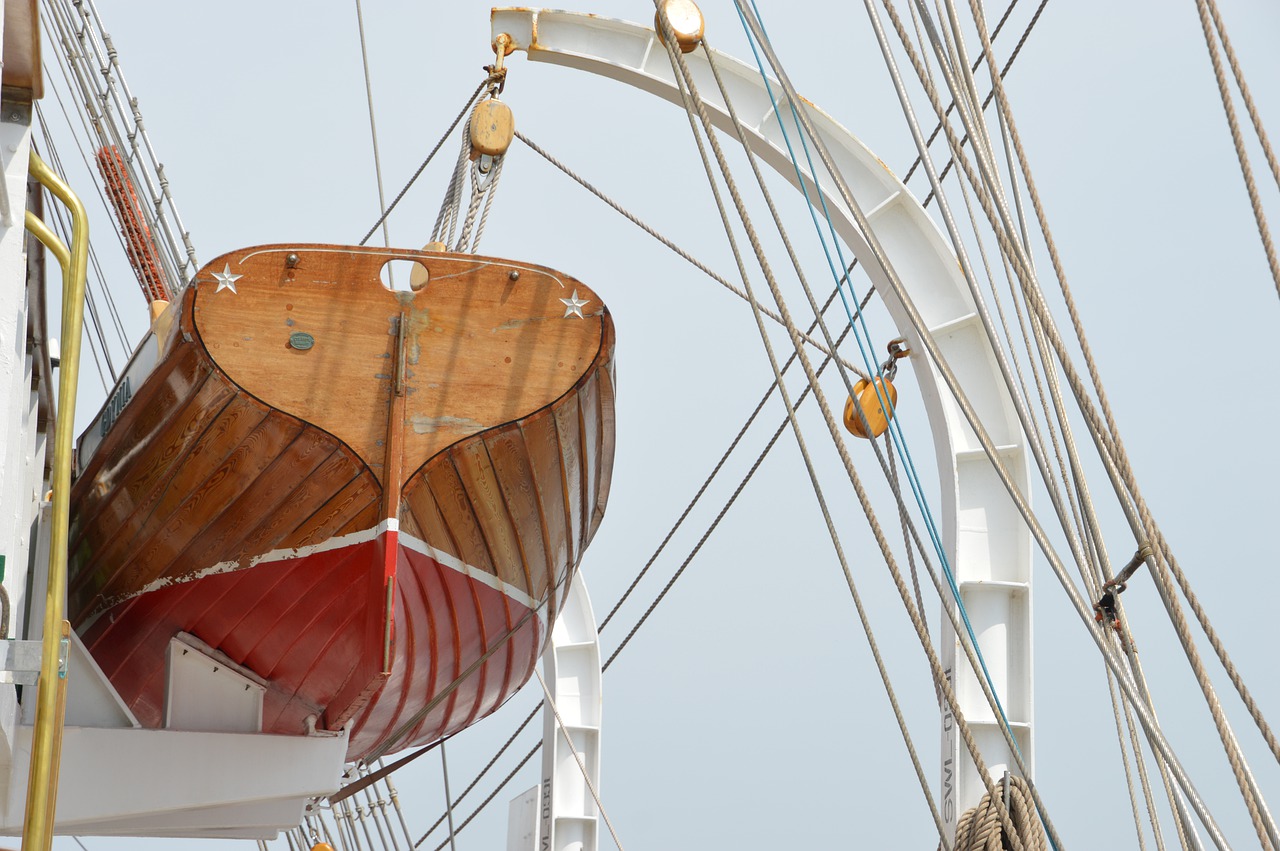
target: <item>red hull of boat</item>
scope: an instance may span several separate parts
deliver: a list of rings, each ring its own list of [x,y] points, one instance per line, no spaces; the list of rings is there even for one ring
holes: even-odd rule
[[[545,625],[531,597],[385,524],[378,529],[332,539],[322,547],[266,554],[249,570],[212,571],[199,579],[155,588],[102,614],[83,635],[98,662],[144,726],[163,726],[165,653],[171,637],[182,629],[270,682],[264,701],[263,732],[294,733],[307,727],[311,715],[319,728],[349,727],[348,759],[360,758],[379,743],[394,739],[396,750],[456,732],[497,708],[528,679],[540,654]],[[369,578],[383,573],[389,567],[393,580],[393,615],[389,646],[381,630],[370,631],[362,614],[371,607],[352,603],[383,592]],[[325,718],[321,707],[336,703],[344,692],[366,693],[377,691],[351,719]],[[387,651],[390,665],[367,682],[360,682],[363,661]],[[252,607],[220,605],[231,599],[257,601]],[[422,695],[436,695],[435,706],[423,713]]]

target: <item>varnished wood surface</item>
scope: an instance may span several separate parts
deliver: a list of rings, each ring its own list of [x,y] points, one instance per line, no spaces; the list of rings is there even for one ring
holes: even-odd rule
[[[391,256],[422,262],[431,278],[422,292],[393,292],[380,285],[379,271],[388,259],[388,251],[331,247],[265,246],[217,258],[205,268],[244,276],[222,291],[207,271],[198,276],[198,293],[184,321],[204,342],[214,361],[233,382],[269,405],[324,429],[352,449],[382,479],[393,380],[402,353],[395,350],[398,339],[403,341],[405,414],[403,456],[409,471],[462,438],[527,415],[564,395],[590,367],[600,348],[602,303],[587,286],[552,270],[480,256],[401,252]],[[565,316],[564,300],[575,293],[588,302],[582,312],[594,321]],[[308,333],[315,343],[304,351],[289,345],[291,334]],[[396,330],[402,313],[406,318],[404,331]]]
[[[271,732],[300,733],[312,715],[323,728],[352,723],[352,757],[373,748],[497,642],[500,650],[400,742],[404,746],[455,731],[496,707],[529,677],[574,570],[603,513],[613,455],[613,323],[591,289],[551,270],[485,258],[411,254],[428,265],[431,282],[417,294],[390,292],[376,278],[387,253],[331,247],[270,246],[227,255],[206,266],[180,304],[181,326],[156,370],[128,404],[73,488],[71,615],[90,649],[145,725],[162,724],[164,647],[175,632],[187,631],[269,680],[266,723]],[[511,598],[411,553],[374,553],[248,568],[265,552],[314,544],[376,526],[394,503],[402,532],[495,577],[544,608],[533,620]],[[384,582],[395,575],[392,663],[383,671]],[[295,330],[311,334],[316,344],[305,351],[288,345]],[[565,298],[585,299],[584,318],[566,314]],[[220,291],[214,271],[242,276]],[[389,503],[385,484],[404,483]]]

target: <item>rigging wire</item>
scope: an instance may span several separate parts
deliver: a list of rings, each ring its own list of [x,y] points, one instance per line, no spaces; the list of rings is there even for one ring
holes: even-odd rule
[[[724,286],[731,286],[728,282],[700,263],[650,227],[568,167],[522,134],[517,130],[515,135],[529,147],[580,185],[605,202],[615,210],[693,264],[706,274],[714,278]],[[534,708],[488,762],[477,774],[456,800],[460,801],[467,796],[494,765],[501,756],[508,750],[518,736],[534,718],[540,709],[540,705]],[[532,747],[506,776],[478,806],[468,818],[459,826],[459,830],[464,829],[468,823],[478,815],[539,750],[540,743]],[[1012,65],[1013,60],[1017,57],[1031,30],[1037,22],[1047,0],[1044,0],[1031,20],[1024,30],[1016,48],[1005,66],[1004,73],[1008,72]],[[730,498],[729,503],[722,508],[712,525],[702,536],[702,541],[707,538],[719,522],[748,480],[749,476],[743,480]],[[773,438],[762,452],[752,467],[752,472],[762,461],[764,456],[774,444],[786,426],[786,421],[779,425]],[[414,846],[416,848],[423,844],[431,833],[446,819],[443,813],[418,841]],[[676,525],[679,525],[706,489],[708,483],[704,483],[693,500],[685,509]],[[600,627],[601,631],[620,607],[622,601],[618,602]],[[908,175],[914,172],[922,159],[918,156],[908,171]],[[869,290],[866,297],[862,301],[860,309],[865,308],[867,301],[875,290]],[[677,573],[683,572],[684,568],[696,553],[696,549],[680,568]],[[648,569],[658,555],[656,551],[654,556],[650,558],[642,572]],[[664,596],[674,582],[678,575],[668,583],[667,587],[661,592],[660,596]],[[923,206],[928,207],[934,198],[932,194],[923,201]],[[628,596],[638,582],[639,576],[624,596]],[[934,131],[934,135],[940,131],[942,125],[940,121]],[[717,465],[717,470],[724,464],[724,455]],[[650,613],[656,606],[657,600],[649,608]],[[666,544],[665,539],[659,549],[659,553]],[[836,296],[833,292],[827,303]],[[955,160],[950,160],[947,164],[948,168]],[[819,372],[826,368],[825,361]],[[736,440],[731,446],[730,451],[736,444]],[[897,498],[901,505],[901,497]],[[698,548],[702,547],[700,541]],[[812,325],[809,332],[812,333]],[[667,537],[668,541],[671,533]]]
[[[386,220],[419,177],[462,120],[480,95],[490,85],[490,80],[488,78],[480,83],[436,144],[379,218],[370,228],[357,244],[364,245],[372,235]]]
[[[694,121],[695,111],[725,184],[769,289],[788,327],[788,332],[822,413],[833,442],[906,607],[929,662],[932,673],[943,694],[982,779],[989,785],[982,756],[959,709],[954,692],[947,681],[891,553],[865,491],[848,455],[831,410],[799,338],[786,306],[715,135],[704,103],[682,54],[675,47],[675,38],[664,8],[659,5],[659,20],[670,60],[680,68],[677,78],[681,83],[690,122],[709,179],[713,174]],[[781,382],[779,389],[818,502],[851,593],[856,593],[855,584],[809,455],[789,396]],[[746,291],[751,294],[751,285],[715,181],[710,180],[719,210]],[[780,377],[776,356],[753,296],[752,304],[758,330],[775,375]],[[730,109],[736,135],[741,139],[746,139],[734,112]],[[1013,833],[1007,813],[1001,810],[1001,819]],[[927,783],[921,787],[927,798],[931,796]],[[945,839],[945,832],[939,822],[940,839]],[[701,46],[710,55],[709,48],[704,38]],[[1014,838],[1015,849],[1022,847]]]
[[[89,247],[89,259],[94,269],[97,280],[104,291],[109,309],[114,322],[122,350],[127,352],[129,348],[128,340],[111,290],[101,284],[106,278],[99,261],[99,254],[92,243]],[[77,150],[87,173],[94,174],[93,168],[89,163],[83,144],[71,119],[63,99],[60,86],[50,85]],[[40,103],[36,102],[36,112],[43,136],[52,154],[56,157],[60,173],[67,173],[59,155]],[[104,210],[110,211],[109,204],[98,181],[88,181],[93,185]],[[117,240],[121,247],[122,252],[127,252],[122,234],[117,229],[112,228]],[[45,79],[55,79],[49,72],[47,63],[42,63]],[[83,115],[81,121],[83,127]]]
[[[380,153],[377,135],[371,78],[362,11],[361,0],[355,0],[355,5],[368,110],[375,172],[381,215],[380,220],[384,236],[384,246],[390,247],[389,233],[386,220],[388,213],[384,195]],[[388,276],[390,280],[392,273],[389,267]]]
[[[168,180],[151,144],[137,101],[124,78],[113,42],[103,30],[101,20],[91,0],[76,0],[73,11],[65,1],[45,0],[48,13],[41,19],[52,20],[58,31],[50,40],[63,46],[63,56],[59,56],[66,80],[79,90],[81,102],[91,118],[92,132],[86,126],[86,138],[96,138],[100,147],[114,146],[119,151],[128,153],[124,161],[131,182],[151,200],[152,206],[139,205],[172,292],[179,293],[198,267],[189,234],[185,229],[170,190]]]
[[[1091,426],[1091,434],[1107,467],[1121,505],[1137,536],[1149,540],[1158,537],[1159,532],[1137,488],[1087,344],[1030,172],[1027,160],[1008,106],[1006,95],[988,53],[995,90],[1009,121],[1009,129],[1037,216],[1069,314],[1106,421],[1104,426],[1056,336],[1056,328],[1046,315],[1043,321],[1083,414]],[[1275,828],[1263,803],[1259,809],[1253,802],[1262,798],[1254,790],[1254,782],[1200,662],[1180,607],[1171,592],[1165,570],[1172,569],[1161,538],[1148,562],[1152,567],[1157,586],[1207,702],[1257,831],[1265,843],[1269,839],[1275,844]],[[1039,313],[1043,307],[1043,301],[1033,284],[1035,278],[1029,277],[1023,287]],[[977,9],[975,0],[971,0],[980,37],[987,43],[987,33]],[[1226,659],[1224,647],[1219,655],[1239,692],[1243,687]],[[1181,572],[1174,570],[1174,574],[1189,601],[1192,596]],[[1247,700],[1246,705],[1261,729],[1265,724]],[[1026,273],[1025,258],[1019,255],[1016,259],[1021,272]],[[994,218],[993,211],[986,209],[988,216]],[[1204,628],[1208,619],[1201,619]]]
[[[802,124],[813,140],[825,168],[833,177],[847,206],[854,215],[860,229],[868,236],[870,245],[886,272],[889,285],[920,334],[920,340],[958,404],[964,418],[974,432],[1013,502],[1077,611],[1109,666],[1119,671],[1119,663],[1100,632],[1093,628],[1088,607],[1067,577],[1061,562],[1018,487],[1003,464],[999,462],[996,446],[980,420],[950,367],[939,351],[937,344],[893,270],[883,259],[884,253],[860,208],[833,162],[825,146],[813,131],[802,110],[800,114]],[[1220,842],[1221,834],[1157,726],[1152,715],[1135,701],[1135,709],[1160,748],[1168,755],[1180,783],[1184,788],[1201,818]],[[1127,680],[1119,679],[1125,689],[1133,699],[1132,687]],[[784,74],[781,82],[793,93]],[[987,200],[983,198],[985,211],[990,214]],[[1025,274],[1025,262],[1018,270]]]
[[[516,129],[515,137],[554,166],[640,228],[715,281],[746,302],[747,296],[741,289],[714,271],[605,194]],[[801,336],[809,345],[826,355],[832,355],[830,348],[812,337],[810,332]],[[775,312],[761,305],[762,312],[779,325],[783,324],[782,318]],[[843,366],[864,378],[868,377],[856,365],[842,359]]]
[[[964,624],[964,628],[968,635],[969,644],[972,648],[971,656],[967,650],[971,664],[976,662],[976,669],[980,669],[982,676],[985,681],[983,691],[1001,722],[1001,729],[1012,754],[1024,776],[1029,774],[1017,741],[1013,733],[1011,725],[1001,701],[995,689],[995,685],[981,651],[957,584],[950,566],[936,526],[933,521],[922,487],[919,482],[909,450],[906,445],[900,422],[892,414],[892,405],[886,397],[886,393],[883,389],[883,374],[878,372],[879,380],[873,383],[882,408],[890,411],[889,431],[897,436],[897,449],[901,453],[904,467],[921,513],[934,544],[935,551],[943,568],[943,572],[947,579],[955,605],[956,610]],[[767,45],[768,39],[758,15],[757,11],[750,27],[747,26],[747,13],[742,3],[738,1],[736,5],[745,28],[748,30],[748,36],[752,43],[752,49],[757,58],[757,64],[774,107],[775,115],[778,111],[776,100],[773,96],[772,90],[755,49],[755,39],[759,39],[762,47]],[[781,124],[793,165],[796,169],[800,184],[807,200],[810,200],[811,215],[815,216],[814,223],[830,266],[831,260],[825,238],[822,237],[822,229],[818,224],[816,218],[815,204],[809,199],[807,190],[804,186],[803,176],[799,174],[799,166],[784,124]],[[842,265],[843,258],[830,213],[820,192],[819,198],[827,226],[830,231],[837,255],[841,257]],[[959,712],[958,706],[952,706],[958,726],[963,732],[964,737],[968,740],[969,736],[965,722]],[[982,758],[971,748],[971,755],[979,768],[979,774],[983,781],[989,784],[989,779],[985,774],[985,770],[982,766]],[[1037,807],[1045,824],[1049,826],[1051,837],[1054,832],[1043,804],[1036,794]],[[855,337],[858,341],[860,349],[863,353],[864,361],[868,356],[861,336],[856,333],[856,323],[851,315],[850,323],[855,326]],[[798,112],[795,106],[794,95],[788,98],[793,120],[800,124]],[[943,688],[943,681],[940,665],[935,671],[935,677],[939,688]],[[841,454],[852,480],[855,475],[841,446]],[[811,174],[816,174],[806,143],[804,147]],[[735,117],[735,130],[739,138],[744,138],[740,127]],[[868,506],[864,504],[864,512],[868,512],[868,519],[874,526],[875,522],[868,510]],[[927,630],[923,634],[923,644],[929,649]],[[775,65],[774,69],[782,78],[783,70]],[[703,48],[707,50],[709,61],[711,55],[704,38]],[[1014,829],[1012,823],[1008,823],[1007,827],[1011,833]],[[904,599],[904,603],[908,603],[908,609],[912,609],[909,599]],[[869,362],[868,366],[869,372],[873,367],[875,362]],[[886,548],[885,553],[886,562],[889,562],[889,554]],[[1008,814],[1002,814],[1002,820],[1007,822]],[[864,323],[863,330],[869,336],[869,332]],[[837,438],[837,434],[833,431],[833,440]],[[712,60],[712,69],[715,73],[715,65]],[[756,171],[757,180],[760,180],[758,171]],[[855,483],[855,488],[860,491],[860,487]],[[922,148],[920,153],[924,154],[926,150]],[[1053,845],[1057,847],[1056,837]],[[732,115],[732,106],[728,107]],[[775,298],[779,297],[775,289]],[[755,5],[753,0],[752,5],[754,11]],[[913,615],[913,623],[917,617]],[[752,163],[753,170],[757,167]],[[1031,794],[1035,795],[1033,787]],[[859,492],[860,500],[863,495]],[[890,570],[897,570],[892,566]],[[850,387],[850,394],[853,395]],[[803,145],[803,135],[801,139]],[[949,685],[945,690],[949,690]],[[772,203],[770,207],[772,212]]]
[[[449,834],[449,845],[452,850],[456,848],[455,841],[456,831],[455,831],[453,815],[453,804],[449,788],[449,777],[444,742],[442,741],[440,746],[440,750],[446,807],[446,811],[448,816]],[[533,671],[537,673],[536,664]]]

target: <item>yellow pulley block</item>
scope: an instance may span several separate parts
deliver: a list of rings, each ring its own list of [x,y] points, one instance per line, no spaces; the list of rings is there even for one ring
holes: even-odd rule
[[[861,379],[854,385],[853,395],[848,398],[844,409],[843,420],[846,429],[855,436],[863,438],[878,437],[886,430],[894,408],[897,402],[897,392],[891,381],[886,378],[877,378],[874,384],[866,379]],[[890,409],[887,413],[881,402],[881,392],[887,400]],[[865,428],[857,406],[861,406],[866,422]]]
[[[334,851],[334,848],[329,843],[323,842],[318,842],[312,846],[311,851]]]
[[[514,121],[511,109],[495,97],[486,99],[477,104],[472,113],[470,127],[471,159],[477,159],[481,156],[497,157],[503,155],[509,147],[514,137]]]

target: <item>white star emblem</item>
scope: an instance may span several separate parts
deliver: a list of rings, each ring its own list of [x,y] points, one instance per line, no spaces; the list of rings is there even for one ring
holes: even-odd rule
[[[224,264],[224,270],[220,273],[214,272],[213,276],[218,283],[216,292],[220,292],[224,289],[230,289],[233,294],[237,293],[235,282],[244,276],[237,274],[231,274],[229,268],[229,264]]]
[[[589,304],[589,300],[583,299],[579,299],[576,289],[575,289],[570,299],[559,299],[566,307],[564,315],[564,319],[573,316],[580,318],[585,318],[582,309],[585,305]]]

